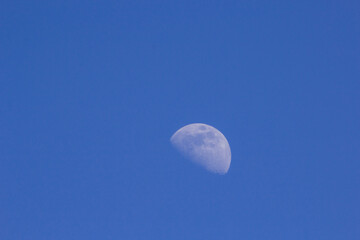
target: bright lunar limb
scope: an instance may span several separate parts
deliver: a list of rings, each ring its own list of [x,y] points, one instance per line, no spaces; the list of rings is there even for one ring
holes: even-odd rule
[[[195,123],[184,126],[174,133],[170,140],[174,147],[185,156],[194,162],[200,165],[211,172],[221,174],[227,174],[231,161],[231,152],[229,144],[226,138],[220,131],[213,127],[202,123]]]

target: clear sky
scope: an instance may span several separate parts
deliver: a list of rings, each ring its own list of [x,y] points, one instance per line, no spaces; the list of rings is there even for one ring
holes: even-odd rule
[[[20,240],[165,239],[304,240],[360,239],[360,107],[360,0],[292,1],[156,1],[4,1],[0,1],[0,240]],[[204,122],[217,128],[226,136],[232,150],[232,162],[228,173],[222,176],[210,173],[183,158],[171,145],[169,139],[176,130],[188,123]]]

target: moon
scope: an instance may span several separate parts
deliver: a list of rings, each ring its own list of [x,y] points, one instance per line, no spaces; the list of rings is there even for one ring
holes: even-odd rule
[[[226,174],[229,169],[231,161],[231,152],[229,144],[224,135],[217,129],[209,125],[201,123],[194,123],[185,126],[176,131],[172,136],[170,140],[173,146],[188,159],[201,166],[210,172],[220,174]]]

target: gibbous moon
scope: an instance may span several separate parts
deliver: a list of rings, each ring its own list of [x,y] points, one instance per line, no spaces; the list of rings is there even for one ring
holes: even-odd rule
[[[223,174],[227,174],[231,161],[231,152],[229,144],[226,138],[220,131],[213,127],[202,123],[195,123],[184,126],[173,134],[170,140],[174,147],[186,157],[207,170],[214,173]]]

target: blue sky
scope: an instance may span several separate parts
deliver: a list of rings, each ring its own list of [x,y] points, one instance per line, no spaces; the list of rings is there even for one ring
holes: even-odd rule
[[[360,239],[360,161],[360,108],[360,32],[359,1],[88,1],[1,1],[0,7],[0,240],[25,239],[210,239]],[[228,139],[232,152],[232,162],[228,174],[221,176],[209,173],[186,160],[172,148],[168,138],[180,127],[195,122],[210,124],[220,130]]]

